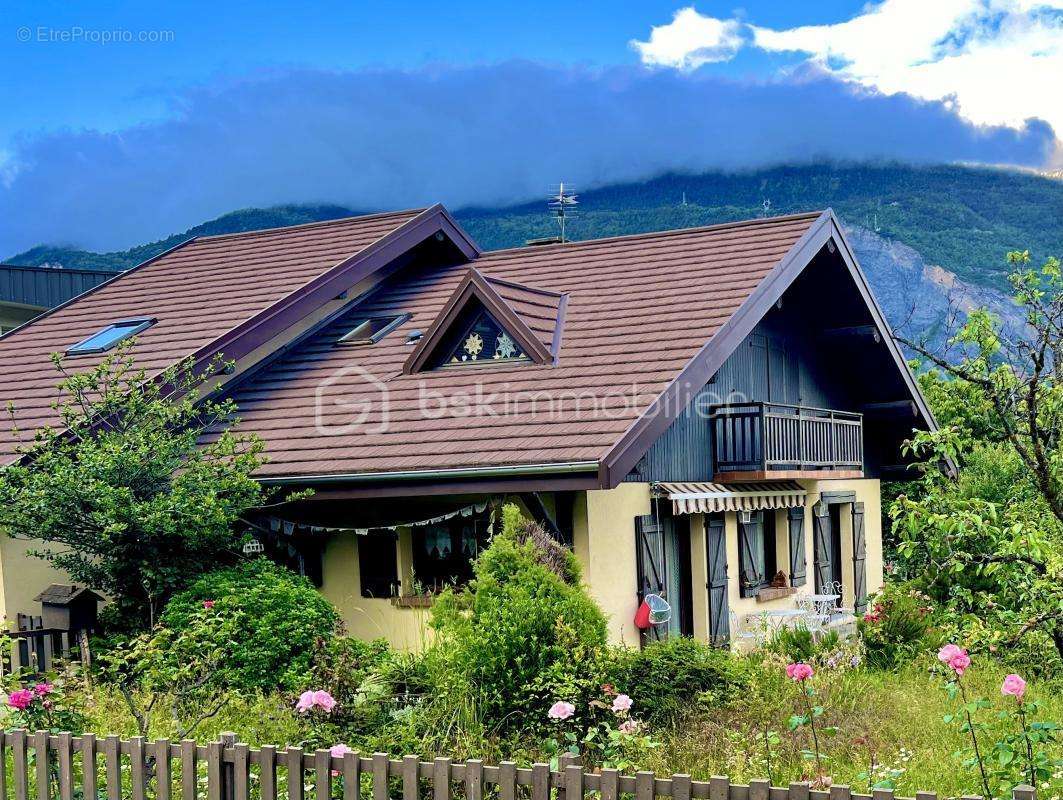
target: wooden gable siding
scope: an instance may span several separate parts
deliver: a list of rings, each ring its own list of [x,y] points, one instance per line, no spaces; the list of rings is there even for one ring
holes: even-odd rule
[[[826,363],[814,333],[804,324],[798,307],[773,311],[761,321],[727,360],[709,383],[702,388],[691,403],[671,424],[626,477],[626,481],[646,482],[658,481],[683,482],[712,480],[712,427],[707,417],[709,407],[719,403],[761,401],[846,410],[854,410],[845,383],[849,376],[843,365]]]

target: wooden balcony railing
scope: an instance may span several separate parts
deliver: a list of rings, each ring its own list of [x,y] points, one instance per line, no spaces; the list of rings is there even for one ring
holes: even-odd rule
[[[714,460],[714,472],[718,475],[733,473],[805,472],[835,471],[860,472],[863,464],[863,421],[862,414],[802,406],[759,402],[716,406],[712,413]]]

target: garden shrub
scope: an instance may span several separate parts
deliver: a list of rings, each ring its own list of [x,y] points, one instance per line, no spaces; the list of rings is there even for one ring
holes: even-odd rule
[[[168,603],[160,621],[163,628],[178,632],[190,626],[196,618],[209,611],[234,617],[237,635],[225,644],[226,656],[221,668],[226,672],[226,684],[237,689],[301,689],[306,682],[317,640],[334,636],[340,620],[336,609],[304,578],[264,558],[260,558],[238,566],[205,574]],[[218,636],[225,636],[221,626],[215,629]]]
[[[887,584],[880,593],[871,599],[869,610],[857,624],[864,648],[867,665],[876,669],[893,670],[915,657],[925,654],[937,644],[939,638],[932,625],[930,600],[908,584]]]
[[[687,637],[679,637],[649,644],[641,650],[618,648],[613,652],[607,675],[613,686],[633,698],[638,716],[654,725],[664,724],[672,720],[681,712],[708,703],[716,704],[729,701],[747,684],[748,676],[746,666],[729,652]]]
[[[840,638],[836,631],[827,631],[817,638],[810,629],[803,625],[783,626],[774,632],[766,644],[765,649],[782,656],[789,662],[799,662],[812,663],[818,661],[821,656],[835,652],[839,648]]]
[[[535,537],[522,536],[523,522],[515,506],[505,507],[503,528],[474,562],[474,581],[463,591],[446,590],[432,608],[432,626],[436,630],[439,665],[435,673],[439,691],[449,695],[456,704],[462,694],[475,705],[482,720],[502,732],[524,729],[542,719],[552,700],[549,696],[559,688],[592,680],[598,652],[606,645],[606,623],[602,612],[578,584],[579,568],[574,555],[564,552],[563,577],[550,565],[557,554],[545,554]]]

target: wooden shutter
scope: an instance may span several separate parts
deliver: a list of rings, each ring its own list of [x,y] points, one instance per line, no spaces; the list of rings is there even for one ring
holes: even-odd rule
[[[805,523],[805,510],[803,506],[789,508],[787,513],[789,534],[790,570],[790,580],[792,588],[803,586],[807,583],[806,570]]]
[[[755,596],[764,582],[763,569],[763,549],[764,545],[763,532],[763,517],[761,512],[755,512],[750,514],[750,522],[739,521],[738,530],[740,574],[740,596],[749,597]]]
[[[664,539],[664,532],[662,527],[652,514],[635,517],[636,550],[637,560],[637,589],[640,602],[648,594],[662,594],[666,585]],[[663,625],[654,625],[642,632],[643,640],[658,640],[667,635]],[[673,613],[678,613],[678,609],[673,608]]]
[[[706,517],[706,545],[708,580],[707,584],[709,605],[709,638],[712,645],[723,646],[728,645],[730,631],[728,589],[727,556],[726,537],[723,514],[715,514]]]
[[[826,503],[817,503],[813,508],[814,562],[815,589],[819,594],[832,580],[831,543],[831,523],[829,507]]]
[[[866,551],[865,524],[864,503],[852,503],[853,555],[854,577],[854,602],[857,613],[862,613],[867,607]]]

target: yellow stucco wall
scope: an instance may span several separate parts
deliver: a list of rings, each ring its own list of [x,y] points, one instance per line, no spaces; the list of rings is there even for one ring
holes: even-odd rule
[[[638,604],[636,586],[636,551],[633,518],[650,513],[650,486],[644,483],[623,483],[611,490],[591,490],[579,495],[575,504],[574,551],[583,566],[585,583],[589,592],[607,616],[609,640],[618,644],[639,645],[639,635],[633,621]]]
[[[41,613],[40,603],[33,599],[51,583],[71,583],[67,575],[53,568],[47,561],[26,554],[29,549],[43,548],[43,543],[38,541],[16,540],[0,532],[0,608],[4,621],[14,625],[16,615],[22,613],[37,615]]]
[[[361,596],[358,551],[359,535],[352,533],[334,534],[329,540],[324,551],[322,593],[337,607],[350,635],[365,640],[383,638],[396,647],[409,650],[418,650],[429,640],[428,609],[396,607],[390,599],[366,598]],[[409,530],[401,531],[396,544],[396,556],[398,560],[400,579],[409,580]]]

